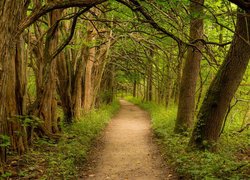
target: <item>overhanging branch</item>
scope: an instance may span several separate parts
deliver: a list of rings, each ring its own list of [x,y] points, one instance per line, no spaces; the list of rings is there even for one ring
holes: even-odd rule
[[[70,33],[66,40],[56,49],[56,51],[51,54],[49,59],[48,61],[50,62],[65,48],[69,43],[73,37],[75,30],[76,25],[78,17],[85,12],[88,11],[89,8],[85,8],[85,9],[77,13],[74,17],[72,22],[71,29]]]
[[[169,32],[164,28],[160,26],[156,22],[145,10],[140,4],[138,1],[134,0],[130,0],[130,3],[131,1],[133,5],[132,5],[129,3],[123,0],[117,0],[117,2],[119,2],[130,8],[131,10],[140,12],[152,27],[161,32],[162,32],[173,39],[174,40],[179,44],[187,44],[184,42],[179,38],[173,34]]]
[[[108,0],[66,0],[62,1],[59,1],[47,3],[46,5],[39,7],[36,8],[30,15],[23,19],[19,26],[16,34],[19,35],[28,27],[42,16],[47,13],[56,9],[63,9],[73,7],[78,7],[82,8],[85,7],[90,9],[90,8],[106,1]]]
[[[250,12],[250,0],[227,0],[235,4],[242,9],[248,11],[246,12]]]

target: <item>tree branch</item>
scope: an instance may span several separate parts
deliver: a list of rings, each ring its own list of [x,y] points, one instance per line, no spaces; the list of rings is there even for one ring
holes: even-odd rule
[[[15,34],[19,35],[28,27],[42,16],[47,13],[53,10],[57,9],[61,9],[73,7],[78,7],[82,8],[85,7],[89,9],[92,7],[107,1],[108,0],[66,0],[62,1],[59,1],[47,3],[46,5],[39,7],[35,8],[35,9],[32,14],[28,16],[22,20],[17,30],[17,33]]]
[[[65,48],[69,43],[73,37],[75,30],[76,25],[78,17],[82,14],[90,9],[92,7],[88,7],[80,11],[74,16],[73,21],[71,26],[71,30],[69,35],[65,41],[51,54],[48,60],[48,62],[50,62]]]
[[[248,11],[246,12],[250,12],[250,0],[227,0],[235,4],[242,9]]]
[[[158,25],[155,21],[145,10],[140,4],[138,1],[134,0],[129,0],[134,4],[132,5],[127,2],[123,0],[116,0],[119,2],[130,8],[131,10],[140,12],[152,27],[153,27],[157,30],[164,33],[165,34],[170,37],[174,40],[179,44],[188,44],[184,42],[179,38],[177,37],[173,34],[169,32],[164,28]]]

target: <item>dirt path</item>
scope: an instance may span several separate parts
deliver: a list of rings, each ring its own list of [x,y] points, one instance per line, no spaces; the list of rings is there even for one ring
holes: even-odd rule
[[[107,179],[116,180],[156,180],[175,179],[168,168],[165,166],[161,156],[152,138],[152,133],[150,129],[150,120],[147,113],[136,106],[126,101],[121,100],[121,108],[117,115],[112,120],[106,129],[97,146],[90,158],[90,163],[87,167],[83,179],[96,180],[103,180]]]

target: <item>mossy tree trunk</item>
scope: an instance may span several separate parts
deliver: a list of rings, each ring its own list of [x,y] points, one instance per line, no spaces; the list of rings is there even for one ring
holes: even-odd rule
[[[226,57],[224,61],[212,82],[208,90],[204,100],[198,114],[198,120],[196,125],[193,131],[192,136],[190,140],[190,146],[200,149],[206,149],[215,150],[217,141],[218,141],[223,124],[224,118],[231,101],[242,79],[247,67],[250,57],[250,43],[249,39],[250,35],[250,12],[246,13],[242,12],[238,12],[235,34],[230,48]]]

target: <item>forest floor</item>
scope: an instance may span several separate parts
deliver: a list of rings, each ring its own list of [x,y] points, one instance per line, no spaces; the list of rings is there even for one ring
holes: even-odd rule
[[[152,180],[177,179],[173,172],[165,163],[157,145],[154,139],[150,124],[150,118],[147,112],[144,111],[138,107],[124,100],[121,100],[121,109],[113,118],[101,136],[97,141],[90,154],[89,158],[82,176],[83,179],[97,179],[95,180],[106,179],[134,179]]]

